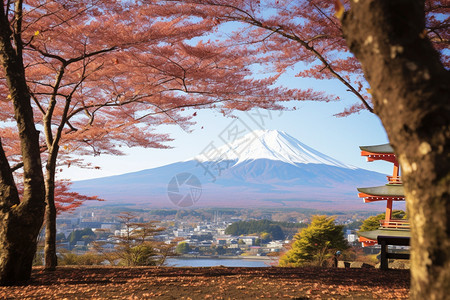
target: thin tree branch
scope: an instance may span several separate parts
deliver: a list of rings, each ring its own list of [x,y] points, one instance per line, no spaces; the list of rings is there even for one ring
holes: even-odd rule
[[[58,72],[50,101],[50,103],[46,113],[45,113],[43,121],[44,123],[44,127],[46,140],[48,148],[51,149],[53,145],[54,140],[51,126],[51,122],[53,115],[53,113],[57,103],[56,96],[57,98],[57,92],[59,88],[62,79],[65,71],[65,63],[64,65],[63,63]]]
[[[232,9],[239,14],[236,16],[224,16],[225,19],[231,21],[236,21],[241,22],[261,28],[271,31],[280,35],[284,37],[297,42],[308,51],[318,58],[330,72],[330,73],[340,81],[362,102],[366,109],[373,113],[373,109],[360,93],[346,80],[335,71],[331,65],[331,63],[327,61],[323,55],[305,41],[300,38],[294,33],[289,33],[279,26],[275,28],[264,24],[248,12],[236,6],[209,1],[202,5],[210,6],[214,6]],[[239,15],[240,12],[243,15]],[[198,4],[203,4],[201,3],[195,3]],[[178,0],[173,0],[176,2]]]

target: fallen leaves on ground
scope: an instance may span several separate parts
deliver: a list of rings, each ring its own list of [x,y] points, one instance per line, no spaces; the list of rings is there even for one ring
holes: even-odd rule
[[[56,271],[48,272],[40,268],[33,268],[32,278],[29,282],[21,286],[0,287],[0,299],[165,299],[319,299],[407,299],[409,291],[409,271],[405,270],[351,269],[293,268],[249,268],[213,267],[209,268],[139,267],[132,268],[110,267],[59,267]]]

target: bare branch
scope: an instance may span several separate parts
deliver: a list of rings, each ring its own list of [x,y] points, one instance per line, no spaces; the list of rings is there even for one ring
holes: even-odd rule
[[[11,167],[11,172],[14,172],[18,170],[24,166],[23,162],[19,162],[21,163],[18,163],[15,165]]]
[[[29,91],[31,97],[35,103],[42,114],[45,115],[45,111],[44,109],[41,105],[33,92]]]
[[[60,68],[57,75],[53,89],[53,93],[52,93],[49,106],[46,113],[45,112],[43,123],[44,121],[44,126],[45,134],[47,145],[50,149],[53,145],[54,140],[53,138],[53,134],[51,128],[51,122],[53,115],[54,110],[56,106],[57,101],[56,99],[58,90],[65,71],[65,65],[63,64]]]
[[[65,66],[66,66],[72,63],[80,61],[89,57],[90,57],[104,53],[110,52],[115,50],[119,48],[115,46],[108,48],[88,53],[84,53],[84,54],[77,57],[73,58],[67,60],[58,55],[52,54],[46,51],[41,50],[32,44],[30,44],[29,47],[38,52],[45,57],[52,58],[60,61]]]

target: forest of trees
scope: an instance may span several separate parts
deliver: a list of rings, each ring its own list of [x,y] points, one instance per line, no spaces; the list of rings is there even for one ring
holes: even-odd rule
[[[80,230],[76,230],[70,233],[67,239],[71,246],[73,246],[77,243],[76,242],[83,240],[86,241],[90,241],[94,240],[96,236],[94,232],[93,232],[91,228],[87,228]]]
[[[267,220],[250,220],[248,221],[241,221],[235,222],[228,226],[225,233],[236,236],[245,235],[256,234],[258,235],[267,234],[265,240],[282,240],[286,238],[285,230],[291,233],[291,230],[298,231],[298,228],[306,227],[306,225],[302,223],[279,222]]]

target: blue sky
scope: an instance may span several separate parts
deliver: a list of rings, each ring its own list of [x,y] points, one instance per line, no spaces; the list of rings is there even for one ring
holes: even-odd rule
[[[212,142],[216,146],[222,146],[219,136],[233,121],[252,129],[271,129],[284,131],[309,146],[344,163],[371,170],[388,174],[392,173],[392,164],[381,161],[368,163],[360,154],[359,145],[373,145],[387,143],[388,139],[378,117],[366,111],[343,118],[338,118],[333,115],[342,111],[356,100],[355,96],[348,92],[336,81],[319,81],[311,79],[296,78],[292,75],[286,74],[280,78],[280,84],[293,87],[314,88],[324,90],[339,95],[343,101],[330,103],[314,102],[310,101],[289,103],[289,107],[296,107],[295,111],[274,111],[254,110],[248,113],[242,112],[236,112],[236,119],[225,117],[213,110],[194,110],[198,113],[194,120],[198,122],[192,127],[192,132],[186,132],[176,125],[163,125],[157,128],[157,132],[170,133],[175,140],[169,144],[173,149],[146,149],[136,148],[127,150],[127,156],[113,156],[103,155],[96,157],[86,157],[86,161],[90,162],[95,166],[100,166],[100,170],[82,169],[72,167],[63,171],[60,177],[74,180],[78,180],[115,175],[152,168],[192,158],[198,155]],[[257,114],[265,114],[264,123],[253,121],[259,119]],[[194,109],[185,113],[192,114]]]
[[[295,77],[306,65],[302,62],[298,62],[278,79],[277,85],[294,88],[321,90],[340,97],[341,101],[325,103],[308,101],[288,103],[288,107],[296,107],[295,111],[271,112],[270,117],[264,119],[264,124],[253,122],[248,113],[242,112],[235,112],[236,119],[225,117],[213,110],[187,110],[186,114],[198,113],[194,119],[197,123],[191,128],[193,132],[186,132],[176,125],[162,125],[157,128],[157,132],[164,133],[170,133],[175,140],[169,144],[173,149],[129,149],[126,156],[113,156],[103,155],[96,157],[86,157],[86,161],[91,162],[93,166],[97,166],[101,169],[81,169],[73,167],[64,170],[60,177],[74,180],[78,180],[115,175],[152,168],[180,161],[184,161],[199,155],[211,142],[217,147],[223,144],[219,136],[231,123],[236,121],[251,129],[271,129],[284,131],[301,142],[315,149],[344,163],[371,170],[388,174],[392,173],[392,164],[381,161],[368,163],[365,158],[360,156],[359,145],[373,145],[387,143],[388,141],[385,131],[377,116],[366,111],[343,118],[338,118],[332,115],[339,113],[359,100],[351,93],[347,91],[345,86],[337,80],[319,80]],[[239,30],[239,23],[224,23],[219,30],[225,37],[230,31]],[[268,76],[264,67],[253,65],[255,78]],[[269,114],[267,111],[260,110],[249,112]],[[192,43],[196,43],[199,39],[193,39]]]

